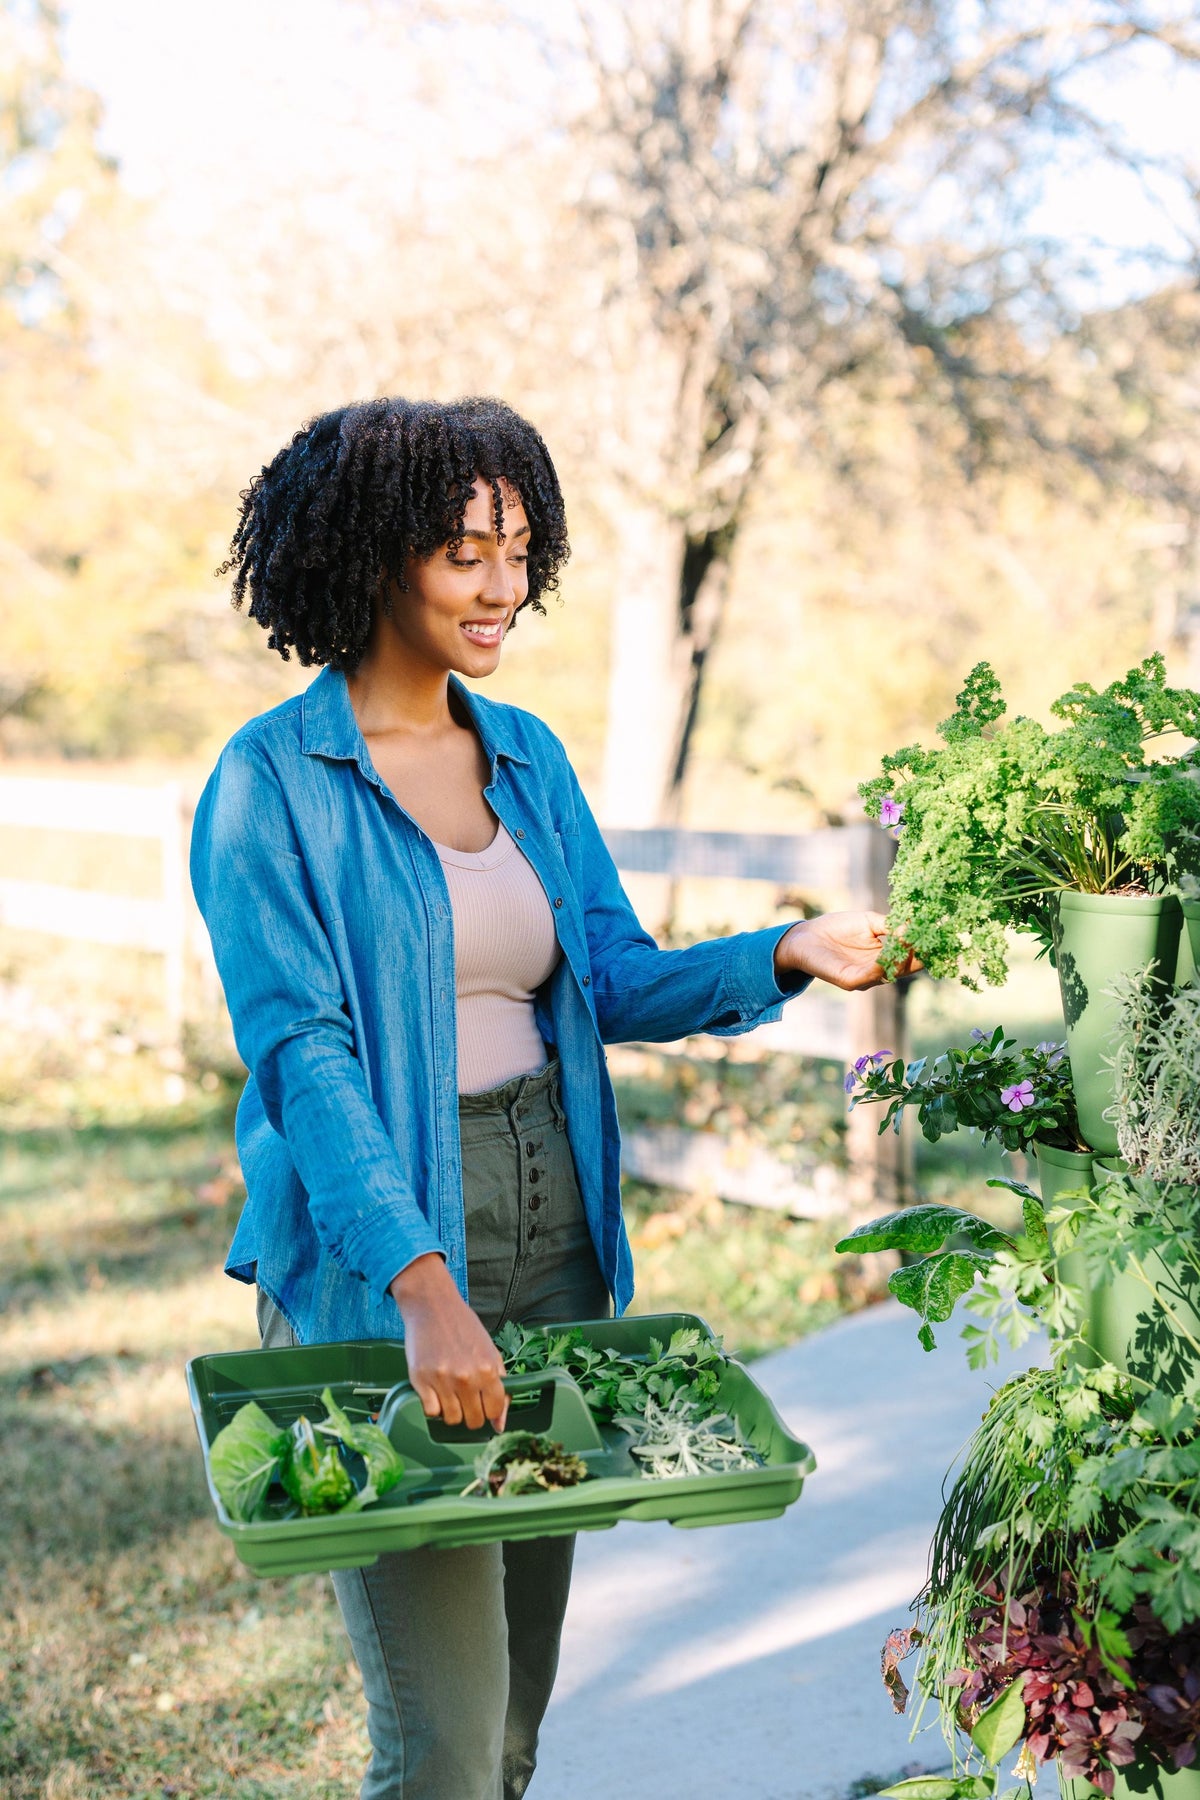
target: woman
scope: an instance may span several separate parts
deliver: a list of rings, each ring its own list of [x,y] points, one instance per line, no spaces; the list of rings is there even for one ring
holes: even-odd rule
[[[258,1286],[263,1345],[403,1336],[412,1380],[430,1417],[503,1429],[507,1403],[493,1334],[508,1319],[545,1323],[623,1310],[633,1289],[620,1203],[618,1129],[602,1043],[745,1031],[770,1018],[815,975],[852,989],[879,982],[880,917],[848,913],[664,952],[641,930],[558,739],[534,716],[481,698],[458,680],[490,675],[518,611],[540,607],[568,553],[563,500],[547,450],[535,430],[499,401],[473,399],[447,405],[381,400],[329,413],[304,427],[247,490],[227,569],[276,651],[325,668],[303,695],[248,723],[225,748],[196,813],[192,868],[248,1077],[236,1131],[248,1196],[226,1269]],[[364,1800],[512,1800],[526,1791],[557,1660],[573,1542],[560,1539],[399,1554],[332,1577],[368,1695],[372,1756]]]

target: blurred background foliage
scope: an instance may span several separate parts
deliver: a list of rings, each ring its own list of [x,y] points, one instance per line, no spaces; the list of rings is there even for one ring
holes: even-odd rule
[[[1130,9],[1094,5],[1087,34],[1015,51],[1020,6],[961,8],[934,5],[678,6],[583,10],[599,38],[570,38],[567,7],[550,8],[539,38],[520,17],[457,6],[346,8],[412,95],[412,131],[402,153],[340,173],[323,194],[256,185],[246,206],[218,203],[182,232],[163,203],[131,193],[104,146],[100,104],[63,65],[63,22],[53,5],[3,0],[0,111],[0,748],[11,757],[209,759],[235,725],[306,679],[276,662],[214,581],[240,486],[310,412],[370,392],[502,391],[539,421],[563,470],[576,544],[560,610],[520,623],[492,689],[547,715],[598,793],[613,698],[602,678],[619,631],[666,682],[670,657],[650,627],[659,599],[642,594],[642,634],[619,612],[637,510],[705,541],[725,572],[681,794],[653,797],[696,823],[792,826],[844,813],[881,750],[929,729],[979,656],[994,660],[1017,706],[1038,711],[1073,677],[1106,680],[1151,647],[1166,648],[1181,676],[1194,664],[1193,404],[1200,311],[1187,258],[1148,242],[1136,300],[1105,303],[1136,280],[1082,281],[1095,246],[1040,242],[1017,194],[1051,166],[1055,128],[1092,145],[1098,133],[1071,67],[1128,50]],[[831,71],[875,57],[870,82],[830,89],[859,152],[901,118],[896,83],[956,79],[972,55],[976,88],[941,113],[880,189],[847,162],[844,203],[809,250],[820,184],[800,155],[820,94],[767,105],[772,67],[793,81],[810,50]],[[764,274],[730,262],[766,254],[772,170],[796,188],[799,223]],[[464,107],[446,70],[474,33],[484,52],[471,96],[489,126],[452,140]],[[731,375],[731,306],[751,313],[771,286],[790,286]],[[954,186],[959,223],[913,201],[914,166]],[[1140,8],[1142,38],[1180,39],[1192,8]],[[721,132],[759,136],[737,181]],[[734,478],[739,491],[698,522],[696,496]],[[516,109],[505,44],[541,113]],[[447,116],[450,128],[421,149],[421,119]],[[698,647],[673,592],[679,642]],[[688,422],[688,381],[704,389]],[[657,137],[636,110],[655,104]]]
[[[993,660],[1016,707],[1037,713],[1077,678],[1104,684],[1152,648],[1166,651],[1174,678],[1200,686],[1195,420],[1199,334],[1194,144],[1199,8],[1181,0],[471,0],[209,0],[203,9],[139,0],[0,0],[0,771],[198,782],[232,730],[309,679],[273,656],[215,581],[243,486],[306,416],[358,396],[497,391],[540,424],[563,475],[575,549],[559,605],[518,624],[490,690],[547,718],[609,818],[793,831],[857,816],[855,788],[885,750],[931,732],[975,660]],[[0,1551],[0,1789],[20,1800],[187,1794],[269,1799],[344,1794],[366,1757],[360,1698],[329,1595],[305,1580],[264,1585],[241,1573],[211,1526],[179,1371],[185,1357],[253,1341],[252,1295],[219,1271],[243,1192],[231,1140],[239,1070],[219,1029],[164,1036],[156,958],[0,932],[0,1421],[9,1499]],[[835,1226],[630,1182],[625,1195],[643,1309],[698,1309],[747,1354],[776,1348],[878,1293],[878,1280],[832,1255]],[[844,1152],[844,1100],[835,1065],[711,1052],[616,1064],[624,1124],[674,1120],[836,1167]],[[0,827],[0,875],[150,896],[162,877],[147,846]],[[914,1050],[938,1050],[976,1025],[1042,1038],[1057,1029],[1053,974],[1018,957],[1003,996],[914,989]],[[922,1193],[985,1208],[999,1161],[958,1138],[916,1155]],[[683,937],[779,917],[779,893],[712,882],[678,898]]]

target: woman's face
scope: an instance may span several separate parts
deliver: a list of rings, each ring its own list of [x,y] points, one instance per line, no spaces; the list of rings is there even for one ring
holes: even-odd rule
[[[478,477],[464,515],[462,542],[455,548],[443,546],[426,560],[410,557],[405,569],[406,588],[391,580],[388,590],[391,611],[382,613],[377,628],[397,635],[408,654],[435,668],[477,678],[491,674],[499,663],[504,635],[528,591],[527,561],[530,526],[518,494],[502,481],[504,542],[496,540],[493,496],[490,484]]]

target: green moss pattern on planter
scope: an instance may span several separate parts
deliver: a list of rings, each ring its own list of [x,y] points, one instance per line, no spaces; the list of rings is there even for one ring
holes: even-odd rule
[[[1100,1356],[1118,1368],[1151,1382],[1168,1392],[1177,1393],[1195,1368],[1196,1358],[1191,1346],[1180,1336],[1133,1269],[1114,1269],[1109,1280],[1093,1283],[1088,1293],[1089,1341]],[[1200,1340],[1200,1293],[1185,1268],[1169,1268],[1156,1251],[1148,1251],[1143,1260],[1144,1271],[1189,1336]],[[1095,1170],[1095,1191],[1102,1198],[1105,1181],[1123,1176],[1126,1167],[1118,1157],[1097,1159]]]
[[[1111,895],[1064,891],[1059,897],[1056,958],[1081,1135],[1099,1155],[1116,1155],[1118,1147],[1115,1125],[1103,1116],[1113,1103],[1112,1072],[1104,1059],[1112,1054],[1115,1025],[1115,1004],[1105,993],[1117,971],[1136,974],[1153,961],[1171,982],[1175,979],[1183,917],[1180,901],[1172,896]]]
[[[1200,1768],[1192,1767],[1172,1771],[1147,1760],[1116,1772],[1112,1800],[1193,1800],[1200,1800]],[[1083,1779],[1065,1779],[1059,1775],[1059,1787],[1062,1800],[1095,1800],[1100,1791]]]

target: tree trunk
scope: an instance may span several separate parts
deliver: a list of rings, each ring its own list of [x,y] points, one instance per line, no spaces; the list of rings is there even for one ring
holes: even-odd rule
[[[635,827],[674,823],[679,817],[688,762],[709,654],[714,644],[728,595],[730,562],[736,523],[695,536],[654,508],[622,512],[622,546],[617,568],[617,590],[611,615],[609,691],[602,808],[607,824]]]

